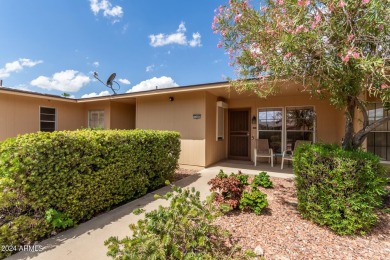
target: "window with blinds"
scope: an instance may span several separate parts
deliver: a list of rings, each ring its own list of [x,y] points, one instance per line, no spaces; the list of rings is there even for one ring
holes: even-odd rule
[[[40,131],[47,132],[52,132],[56,130],[56,108],[40,107]]]

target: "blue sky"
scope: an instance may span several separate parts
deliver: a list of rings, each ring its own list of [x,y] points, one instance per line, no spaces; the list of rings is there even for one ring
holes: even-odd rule
[[[161,1],[153,0],[0,0],[0,77],[3,81],[3,86],[13,88],[51,94],[60,95],[65,92],[76,98],[112,94],[110,90],[93,77],[93,71],[99,72],[99,78],[105,82],[113,71],[117,74],[115,79],[120,85],[119,93],[167,87],[192,85],[226,80],[226,77],[233,77],[233,69],[228,65],[229,59],[224,50],[216,48],[221,36],[212,32],[211,26],[215,9],[228,0],[200,0],[196,1],[170,0]]]

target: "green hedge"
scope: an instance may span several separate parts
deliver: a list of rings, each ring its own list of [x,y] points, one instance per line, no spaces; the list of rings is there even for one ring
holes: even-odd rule
[[[382,201],[382,196],[385,192],[385,186],[387,182],[386,175],[378,157],[370,153],[365,152],[361,150],[347,151],[335,145],[314,144],[316,145],[302,145],[294,152],[294,172],[296,176],[296,181],[298,201],[298,209],[304,217],[308,218],[321,225],[325,225],[339,234],[349,234],[364,233],[369,230],[379,220],[374,209],[381,205]]]
[[[0,197],[0,214],[5,217],[0,220],[0,245],[15,245],[17,240],[21,244],[31,242],[41,237],[45,237],[53,230],[48,223],[42,221],[45,217],[45,212],[52,208],[58,211],[59,215],[71,220],[75,223],[89,219],[95,214],[143,195],[148,191],[163,185],[165,180],[172,177],[177,166],[180,149],[180,136],[177,132],[142,130],[79,130],[48,133],[41,132],[33,134],[22,135],[15,138],[8,139],[0,144],[0,186],[3,191]],[[30,229],[25,227],[27,222],[20,221],[20,218],[26,218],[33,224],[27,225]]]

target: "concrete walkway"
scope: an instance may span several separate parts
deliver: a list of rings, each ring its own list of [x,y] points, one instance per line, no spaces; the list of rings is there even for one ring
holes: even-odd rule
[[[89,260],[106,260],[111,258],[106,256],[107,248],[103,243],[111,236],[123,238],[132,234],[128,227],[130,223],[135,223],[140,219],[144,217],[144,214],[137,216],[131,213],[135,208],[143,208],[148,212],[152,210],[157,209],[159,205],[168,205],[167,201],[154,199],[154,194],[164,194],[170,190],[169,186],[158,190],[94,218],[73,228],[41,242],[35,248],[43,248],[38,252],[20,252],[7,258],[8,260],[21,259],[60,260],[74,260],[78,259]],[[212,178],[222,169],[227,173],[236,172],[239,170],[246,174],[256,174],[261,170],[266,170],[270,176],[285,178],[292,178],[291,169],[281,172],[275,172],[281,168],[262,169],[245,164],[238,165],[231,162],[225,162],[200,171],[196,174],[176,182],[175,185],[182,187],[195,187],[201,194],[201,198],[204,199],[210,194],[208,181]]]

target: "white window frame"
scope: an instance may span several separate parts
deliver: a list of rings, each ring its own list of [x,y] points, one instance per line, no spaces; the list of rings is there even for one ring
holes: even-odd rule
[[[222,101],[217,101],[216,112],[216,141],[221,141],[225,140],[225,109],[229,108],[228,107],[227,103],[226,103]],[[221,117],[220,114],[220,113],[222,113]]]
[[[105,111],[103,110],[89,110],[88,113],[88,128],[90,128],[97,129],[95,128],[101,129],[99,128],[105,129]],[[91,127],[91,114],[94,113],[99,113],[99,117],[100,117],[100,113],[104,114],[103,115],[103,124],[100,128],[100,126],[96,127],[95,125],[95,127]]]
[[[42,131],[41,124],[41,122],[52,122],[54,121],[42,120],[41,115],[42,117],[42,114],[41,109],[43,108],[54,109],[54,117],[55,115],[54,124],[54,130],[52,131],[56,131],[57,129],[57,108],[53,107],[43,106],[39,106],[39,131]],[[50,115],[52,114],[47,114]],[[49,132],[51,132],[50,130]]]
[[[286,123],[287,117],[287,109],[290,108],[296,108],[296,109],[308,107],[306,108],[313,108],[314,113],[316,114],[316,107],[313,105],[303,105],[301,106],[295,106],[275,107],[258,107],[257,110],[257,118],[256,131],[257,139],[259,139],[259,119],[260,121],[259,114],[260,110],[264,110],[281,109],[282,111],[282,117],[281,144],[281,150],[282,152],[286,150],[287,142],[286,144],[287,136],[287,131],[286,127],[287,121]],[[316,141],[316,134],[317,130],[316,125],[316,118],[315,118],[313,126],[313,143],[317,142]],[[266,132],[267,132],[267,130],[261,130]],[[273,131],[274,130],[270,130],[268,131]]]

